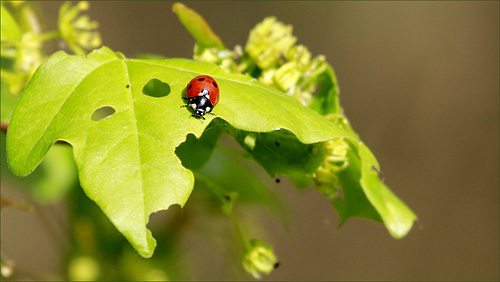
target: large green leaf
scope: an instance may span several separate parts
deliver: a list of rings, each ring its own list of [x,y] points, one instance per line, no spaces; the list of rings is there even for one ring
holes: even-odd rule
[[[189,108],[181,108],[186,85],[194,77],[201,74],[209,74],[217,80],[221,91],[221,100],[213,112],[238,130],[266,132],[282,129],[290,130],[302,143],[315,143],[339,137],[348,137],[357,142],[354,135],[277,90],[267,87],[248,76],[228,74],[214,65],[182,59],[152,60],[142,60],[126,59],[104,47],[86,56],[70,56],[63,52],[56,53],[40,66],[20,98],[13,113],[7,136],[7,153],[10,169],[17,175],[27,175],[38,165],[56,140],[64,140],[73,146],[74,157],[78,168],[80,182],[88,197],[95,201],[118,229],[132,244],[142,256],[148,257],[152,255],[156,243],[146,226],[150,214],[165,209],[174,204],[184,205],[192,190],[194,180],[192,172],[185,168],[175,153],[175,148],[184,141],[189,133],[199,138],[214,116],[207,116],[207,120],[193,118]],[[147,95],[142,91],[152,78],[164,83],[165,94]],[[93,118],[103,109],[113,115],[106,118]]]

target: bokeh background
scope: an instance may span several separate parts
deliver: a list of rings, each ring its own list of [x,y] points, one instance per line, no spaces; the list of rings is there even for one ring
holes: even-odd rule
[[[341,89],[341,103],[354,128],[378,158],[387,185],[417,213],[418,220],[408,236],[400,240],[393,239],[382,225],[359,219],[350,219],[341,229],[337,228],[339,218],[327,199],[313,189],[298,192],[286,178],[276,187],[291,206],[293,222],[288,229],[271,221],[263,223],[268,232],[267,241],[271,243],[280,259],[281,266],[263,280],[499,280],[499,2],[280,2],[247,1],[228,2],[210,1],[206,2],[185,2],[188,6],[201,13],[227,46],[244,45],[249,31],[265,17],[273,15],[283,22],[292,24],[299,43],[309,47],[313,55],[324,54],[335,69]],[[191,57],[194,41],[171,11],[173,2],[104,2],[92,2],[88,14],[99,22],[104,44],[130,57],[143,53],[153,53],[173,57]],[[50,273],[58,270],[63,259],[52,243],[40,217],[13,209],[4,209],[1,219],[2,251],[15,261],[18,267],[29,273]],[[42,2],[41,6],[50,26],[55,27],[59,2]],[[216,268],[203,272],[199,279],[223,279]],[[23,199],[23,195],[2,183],[2,194]],[[58,210],[64,219],[64,204],[42,207],[41,213]],[[198,260],[213,264],[209,253],[203,253]]]

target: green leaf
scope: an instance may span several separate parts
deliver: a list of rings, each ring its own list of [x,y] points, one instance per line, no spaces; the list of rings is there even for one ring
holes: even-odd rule
[[[18,25],[15,20],[12,16],[10,12],[5,8],[3,4],[1,5],[0,6],[1,13],[0,22],[1,20],[0,36],[2,41],[7,40],[20,41],[21,39],[21,31]]]
[[[342,225],[349,217],[361,217],[384,223],[390,234],[395,238],[402,238],[408,233],[416,219],[416,215],[398,198],[389,189],[380,179],[372,164],[365,160],[360,158],[356,153],[356,148],[352,146],[348,153],[349,166],[343,171],[339,173],[339,179],[341,183],[343,194],[343,199],[337,198],[333,198],[333,205],[340,215]]]
[[[373,170],[371,165],[367,161],[361,160],[362,166],[362,176],[360,180],[361,186],[366,196],[377,211],[381,217],[386,227],[394,238],[402,238],[408,233],[416,219],[416,215],[380,180],[377,172]]]
[[[235,136],[236,141],[268,172],[271,177],[277,175],[285,175],[293,177],[298,177],[315,172],[318,167],[322,162],[324,157],[322,145],[318,143],[310,144],[301,143],[293,134],[285,130],[279,130],[267,133],[260,133],[241,131],[237,132]]]
[[[223,43],[200,14],[193,10],[180,3],[175,3],[172,8],[174,13],[176,13],[179,19],[184,26],[191,34],[196,40],[197,44],[199,48],[198,53],[202,53],[204,49],[214,47],[221,50],[225,49]]]
[[[318,81],[320,86],[318,92],[313,97],[310,107],[319,113],[323,115],[330,114],[342,114],[342,110],[340,106],[339,99],[339,95],[340,93],[336,77],[333,69],[328,63],[326,70],[319,76]]]
[[[340,172],[338,175],[343,196],[342,198],[334,198],[332,204],[339,214],[341,219],[340,224],[341,226],[348,218],[355,217],[360,217],[370,219],[378,222],[382,222],[380,215],[370,202],[367,197],[360,183],[361,173],[361,162],[360,158],[356,152],[355,147],[351,145],[347,155],[348,157],[348,164],[347,168]]]
[[[214,117],[208,115],[206,120],[192,118],[190,108],[182,108],[186,84],[196,75],[209,74],[217,80],[221,93],[220,101],[213,112],[238,130],[261,132],[270,132],[279,129],[290,130],[302,143],[316,143],[339,137],[348,137],[357,142],[355,136],[332,123],[314,111],[305,107],[290,97],[247,76],[228,74],[214,65],[182,59],[150,60],[123,59],[108,48],[104,47],[86,56],[70,56],[63,52],[56,53],[40,66],[18,101],[13,113],[7,136],[7,152],[10,168],[16,175],[27,175],[38,165],[56,140],[64,140],[73,146],[74,157],[78,168],[80,182],[88,197],[95,201],[117,228],[144,257],[152,256],[156,243],[146,226],[151,213],[165,209],[174,204],[184,205],[192,190],[194,180],[192,172],[185,168],[175,153],[175,148],[185,141],[189,133],[199,138]],[[145,95],[143,91],[144,87],[152,78],[169,85],[170,92],[161,97]],[[95,111],[104,108],[111,108],[115,112],[109,117],[95,121],[92,117]]]
[[[209,179],[224,189],[227,193],[236,192],[238,196],[238,202],[249,203],[255,203],[266,204],[272,210],[278,214],[283,215],[284,209],[284,205],[281,200],[275,192],[275,187],[271,183],[268,178],[264,178],[259,172],[255,166],[248,162],[244,162],[241,158],[225,154],[218,150],[216,150],[211,158],[208,162],[197,174]]]

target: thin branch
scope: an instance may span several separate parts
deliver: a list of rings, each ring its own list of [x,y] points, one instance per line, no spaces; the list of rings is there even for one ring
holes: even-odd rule
[[[1,124],[1,131],[6,132],[7,132],[7,129],[9,124],[5,122],[2,121]]]

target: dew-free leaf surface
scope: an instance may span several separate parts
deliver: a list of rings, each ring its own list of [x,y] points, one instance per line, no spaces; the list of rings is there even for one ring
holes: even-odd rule
[[[16,175],[23,176],[34,170],[56,140],[63,140],[72,145],[81,185],[88,197],[95,201],[117,228],[131,243],[142,256],[149,257],[157,244],[146,227],[150,214],[176,204],[183,206],[191,193],[194,182],[193,173],[184,167],[174,151],[191,134],[199,138],[215,116],[207,115],[205,120],[194,118],[190,108],[182,107],[186,84],[194,77],[203,74],[209,74],[217,80],[221,94],[220,101],[213,111],[220,118],[238,130],[257,132],[269,132],[280,129],[287,129],[303,143],[310,144],[324,141],[339,137],[349,137],[355,144],[359,141],[354,134],[329,121],[314,111],[303,106],[292,98],[247,76],[226,73],[215,65],[182,59],[148,60],[128,59],[104,47],[86,56],[71,56],[63,52],[56,53],[40,66],[20,98],[14,110],[7,135],[7,155],[10,168]],[[154,85],[171,90],[165,95],[148,95],[158,90]],[[108,110],[106,115],[91,119],[95,112],[103,108]],[[149,89],[143,94],[144,88],[154,78],[153,90]]]

